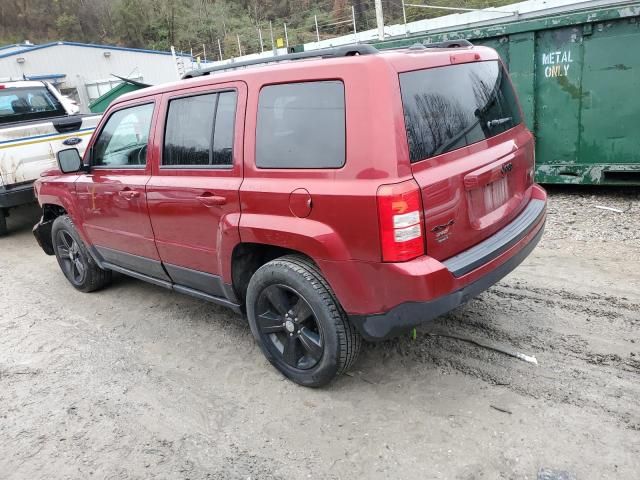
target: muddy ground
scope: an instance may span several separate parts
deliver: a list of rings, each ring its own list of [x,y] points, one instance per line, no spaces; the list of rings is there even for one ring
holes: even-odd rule
[[[92,294],[78,293],[66,283],[54,259],[42,254],[29,232],[38,215],[34,207],[14,212],[9,224],[13,234],[0,240],[0,479],[88,478],[239,479],[355,478],[442,479],[554,478],[601,479],[640,479],[640,190],[623,190],[552,189],[547,233],[539,248],[521,267],[471,303],[418,330],[416,340],[406,337],[366,347],[351,373],[322,390],[304,389],[285,380],[263,359],[242,319],[218,307],[122,276],[108,289]],[[463,337],[536,356],[539,366],[439,334]],[[596,209],[596,205],[620,208],[624,213]]]

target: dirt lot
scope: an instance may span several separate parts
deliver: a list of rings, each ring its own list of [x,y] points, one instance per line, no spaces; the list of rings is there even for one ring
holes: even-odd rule
[[[605,479],[638,479],[640,474],[640,191],[552,189],[547,233],[539,249],[517,270],[476,300],[419,330],[415,341],[408,337],[367,346],[351,373],[323,390],[304,389],[284,380],[262,357],[242,319],[218,307],[120,276],[109,289],[93,294],[80,294],[67,284],[53,259],[42,254],[29,232],[38,215],[36,209],[22,209],[10,218],[11,235],[0,240],[0,478],[31,479],[69,478],[274,479],[312,478],[525,479],[552,478]],[[460,336],[536,356],[538,366],[463,341],[433,334]],[[624,213],[596,209],[595,204],[623,209]]]

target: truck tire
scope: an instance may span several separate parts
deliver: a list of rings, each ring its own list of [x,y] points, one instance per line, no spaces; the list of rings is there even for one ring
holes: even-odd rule
[[[90,292],[100,289],[110,283],[112,275],[111,271],[100,268],[90,254],[77,232],[72,221],[66,214],[55,219],[52,228],[52,242],[57,261],[67,280],[78,290],[84,292]]]
[[[361,337],[348,318],[328,284],[317,267],[306,258],[294,255],[279,258],[267,263],[257,270],[250,280],[247,293],[247,313],[251,330],[263,353],[273,366],[288,378],[301,385],[309,387],[322,387],[348,369],[357,358],[361,344]]]
[[[6,214],[4,210],[0,209],[0,237],[4,236],[8,234],[8,230],[6,218]]]

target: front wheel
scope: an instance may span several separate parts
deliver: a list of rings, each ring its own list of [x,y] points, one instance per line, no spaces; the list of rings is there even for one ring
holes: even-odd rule
[[[52,241],[56,257],[60,267],[68,281],[77,289],[83,292],[90,292],[102,288],[111,281],[112,271],[102,269],[96,264],[76,231],[72,221],[68,216],[64,215],[56,218],[52,226]]]
[[[326,281],[315,265],[301,256],[285,256],[265,264],[251,278],[247,294],[247,313],[252,332],[268,360],[284,375],[300,385],[312,387],[323,386],[348,369],[358,356],[362,338],[352,325]]]

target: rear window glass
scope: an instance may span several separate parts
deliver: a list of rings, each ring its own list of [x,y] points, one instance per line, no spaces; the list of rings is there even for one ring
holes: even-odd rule
[[[457,149],[494,136],[522,123],[515,93],[501,64],[497,61],[486,61],[428,69],[400,74],[400,81],[406,128],[411,162],[415,162]]]
[[[260,168],[339,168],[345,164],[345,107],[343,82],[337,81],[318,81],[316,82],[295,83],[267,86],[261,89],[259,100],[256,139],[256,165]]]
[[[30,88],[10,88],[0,89],[0,123],[5,123],[38,119],[43,118],[66,115],[66,112],[59,100],[45,87],[32,87]]]

